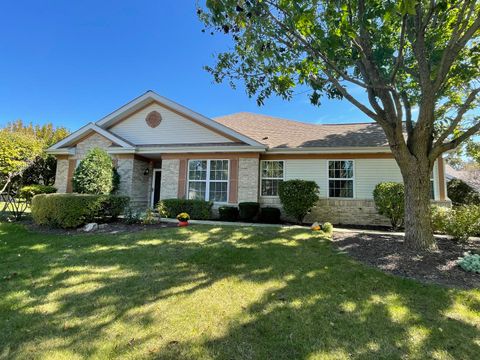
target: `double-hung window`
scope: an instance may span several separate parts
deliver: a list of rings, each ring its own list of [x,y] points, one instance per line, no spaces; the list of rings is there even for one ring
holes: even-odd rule
[[[278,196],[278,191],[279,185],[284,179],[284,161],[275,161],[265,160],[261,162],[261,196]]]
[[[351,160],[334,160],[332,161],[328,161],[328,185],[329,197],[334,198],[354,198],[354,162]]]
[[[188,164],[188,199],[193,199],[208,200],[216,202],[228,202],[229,160],[190,160]]]

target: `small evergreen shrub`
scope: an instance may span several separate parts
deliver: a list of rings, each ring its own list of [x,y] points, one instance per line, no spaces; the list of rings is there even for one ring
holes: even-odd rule
[[[470,252],[466,252],[463,257],[459,258],[459,260],[458,265],[464,270],[468,272],[479,273],[480,275],[480,255],[478,254],[471,254]]]
[[[373,197],[378,213],[389,218],[393,229],[397,229],[403,225],[405,209],[404,196],[405,191],[403,183],[389,182],[384,182],[377,184],[373,192]]]
[[[99,148],[92,148],[87,154],[83,160],[81,160],[73,175],[72,183],[74,192],[86,194],[111,194],[119,183],[119,175],[115,172],[111,157],[107,153],[107,152]]]
[[[447,190],[448,196],[451,200],[453,205],[480,205],[480,194],[473,188],[469,185],[463,181],[458,179],[451,179],[447,184]]]
[[[238,218],[239,214],[239,210],[237,207],[229,206],[220,206],[218,210],[220,220],[225,221],[236,221]]]
[[[19,193],[20,197],[24,199],[28,202],[30,202],[35,195],[41,194],[45,194],[56,193],[57,189],[54,186],[37,184],[35,184],[31,185],[25,186],[21,188]]]
[[[98,219],[102,221],[108,220],[123,213],[125,207],[128,202],[128,197],[122,197],[121,201],[118,196],[108,195],[73,194],[38,194],[32,200],[31,213],[35,223],[52,227],[71,228],[75,228]]]
[[[261,222],[265,223],[269,223],[273,224],[280,223],[281,212],[280,209],[273,207],[264,207],[260,209],[260,213],[259,218]]]
[[[332,234],[333,232],[333,226],[330,222],[326,222],[321,226],[321,230],[324,232],[328,234]]]
[[[257,215],[259,211],[260,206],[258,202],[242,202],[238,204],[239,208],[239,214],[240,220],[245,221],[253,221],[254,219]]]
[[[280,183],[279,188],[279,196],[284,210],[286,214],[296,219],[298,223],[302,223],[304,218],[311,209],[319,200],[319,189],[317,183],[313,181],[301,180],[295,179],[297,180],[290,180]]]
[[[201,220],[206,220],[211,218],[211,210],[213,203],[209,201],[199,200],[177,199],[166,199],[160,201],[158,205],[158,210],[162,217],[171,218],[175,218],[179,213],[185,212],[189,214],[192,219]]]

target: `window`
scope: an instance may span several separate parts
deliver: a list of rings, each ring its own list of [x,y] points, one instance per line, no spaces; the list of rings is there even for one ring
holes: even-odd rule
[[[434,179],[434,175],[433,171],[432,171],[430,179],[430,199],[433,200],[435,199],[435,188]]]
[[[188,199],[193,199],[208,200],[216,202],[227,202],[228,198],[229,162],[228,160],[190,160],[188,168]]]
[[[352,160],[341,160],[337,161],[328,161],[328,177],[329,197],[338,198],[354,198],[354,164]]]
[[[261,161],[261,196],[278,196],[278,191],[279,185],[284,179],[284,161]]]

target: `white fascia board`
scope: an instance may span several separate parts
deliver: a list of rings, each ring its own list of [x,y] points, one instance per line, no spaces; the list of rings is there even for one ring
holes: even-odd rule
[[[50,148],[46,150],[46,153],[52,155],[75,155],[75,149],[73,148],[68,148],[54,149]]]
[[[49,151],[58,149],[64,146],[81,138],[91,132],[96,132],[101,135],[115,143],[125,148],[133,149],[134,147],[130,144],[123,140],[117,137],[113,134],[99,127],[93,123],[89,123],[83,127],[68,136],[55,144],[48,149],[47,150]]]
[[[242,152],[249,153],[254,152],[256,153],[265,152],[265,147],[243,146],[209,146],[207,147],[151,147],[139,148],[134,152],[137,154],[155,154],[178,153],[217,153]]]
[[[391,151],[389,147],[382,147],[321,147],[299,148],[273,148],[267,149],[266,153],[285,154],[293,154],[304,153],[309,154],[338,153],[390,153]]]
[[[129,112],[133,112],[149,102],[150,101],[155,101],[177,111],[178,112],[192,118],[208,127],[213,128],[225,134],[233,137],[252,146],[260,146],[266,149],[266,146],[256,141],[221,124],[169,99],[163,97],[152,91],[149,91],[135,99],[96,122],[98,126],[105,128],[115,123],[115,121]]]

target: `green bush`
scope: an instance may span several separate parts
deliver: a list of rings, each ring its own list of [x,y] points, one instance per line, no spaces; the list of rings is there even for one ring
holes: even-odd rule
[[[236,221],[238,218],[239,214],[239,210],[237,207],[229,206],[222,206],[218,208],[219,214],[219,216],[220,220],[225,221]]]
[[[160,201],[158,207],[159,212],[163,217],[170,218],[175,218],[179,213],[185,212],[190,215],[191,219],[200,220],[206,220],[211,218],[211,210],[213,203],[209,201],[199,200],[177,199],[166,199]]]
[[[302,223],[304,218],[311,209],[319,200],[319,188],[315,181],[297,180],[290,180],[280,183],[279,188],[279,196],[284,210],[286,214],[296,219],[298,223]]]
[[[378,213],[389,218],[393,229],[397,229],[403,225],[405,208],[404,201],[404,194],[405,192],[403,183],[389,182],[383,182],[378,184],[377,184],[373,192],[373,197]]]
[[[459,258],[459,260],[458,265],[464,270],[468,272],[479,273],[480,275],[480,255],[478,254],[471,254],[470,252],[466,252],[463,257]]]
[[[324,232],[328,234],[332,234],[333,232],[333,226],[330,222],[326,222],[321,226],[321,230]]]
[[[103,150],[99,148],[92,148],[87,154],[83,160],[79,164],[74,173],[72,182],[73,186],[73,191],[77,193],[88,194],[109,194],[115,191],[115,186],[118,186],[119,182],[119,176],[114,169],[112,160],[108,154]]]
[[[22,187],[19,192],[20,198],[24,199],[28,202],[30,202],[35,195],[42,194],[46,194],[55,193],[57,190],[54,186],[37,184],[32,184],[34,185],[30,185]]]
[[[264,207],[260,209],[260,213],[259,218],[261,222],[265,223],[269,223],[273,224],[280,223],[281,212],[280,209],[273,207]]]
[[[41,194],[33,197],[31,211],[34,222],[40,225],[45,225],[53,227],[70,228],[74,228],[97,219],[104,221],[117,216],[122,213],[125,207],[128,203],[128,197],[108,195],[74,194]]]
[[[240,220],[245,221],[253,221],[254,219],[257,215],[259,211],[260,206],[258,202],[242,202],[238,204],[239,208],[239,214]]]
[[[447,234],[451,236],[456,240],[465,242],[471,237],[480,235],[480,206],[474,205],[465,205],[451,209],[447,208],[433,207],[432,212],[432,225],[435,231]]]
[[[480,194],[473,188],[469,185],[463,181],[458,179],[451,179],[447,184],[447,190],[448,196],[451,200],[453,205],[480,205]]]
[[[446,233],[447,224],[450,220],[451,212],[451,208],[445,207],[444,206],[432,205],[431,208],[431,213],[432,227],[435,232],[444,233]]]

